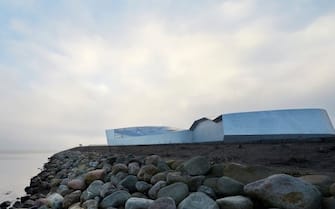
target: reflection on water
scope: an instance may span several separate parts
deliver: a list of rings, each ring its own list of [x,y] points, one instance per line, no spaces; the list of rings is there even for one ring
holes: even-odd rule
[[[6,200],[10,200],[13,201],[17,197],[25,195],[24,188],[30,184],[30,178],[38,174],[41,168],[43,168],[43,164],[47,162],[49,157],[55,153],[54,151],[0,151],[0,203]]]

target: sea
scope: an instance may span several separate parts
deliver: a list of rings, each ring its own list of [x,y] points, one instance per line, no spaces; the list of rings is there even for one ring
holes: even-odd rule
[[[4,201],[9,201],[13,202],[19,197],[26,195],[24,188],[30,184],[30,179],[38,174],[41,170],[46,162],[48,162],[48,158],[58,151],[16,151],[10,150],[2,151],[0,149],[0,204]]]

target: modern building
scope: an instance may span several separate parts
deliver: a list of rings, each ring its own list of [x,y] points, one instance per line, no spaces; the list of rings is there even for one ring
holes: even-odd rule
[[[189,130],[179,130],[167,127],[157,126],[136,127],[106,130],[107,141],[109,145],[137,145],[156,144],[189,143],[223,142],[227,143],[268,141],[279,140],[319,140],[326,138],[335,137],[335,131],[326,111],[322,109],[290,109],[286,110],[278,110],[264,111],[248,112],[224,114],[219,116],[213,120],[206,118],[202,118],[193,122]]]

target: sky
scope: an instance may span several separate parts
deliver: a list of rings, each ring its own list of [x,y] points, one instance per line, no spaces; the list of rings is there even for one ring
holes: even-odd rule
[[[331,0],[166,0],[61,0],[57,1],[37,0],[0,0],[0,149],[63,149],[82,144],[106,144],[105,129],[149,125],[164,125],[179,128],[189,128],[194,120],[204,117],[214,118],[222,113],[293,108],[324,108],[335,122],[335,57],[335,1]]]

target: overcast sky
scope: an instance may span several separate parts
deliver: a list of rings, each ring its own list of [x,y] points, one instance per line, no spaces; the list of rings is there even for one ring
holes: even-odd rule
[[[334,123],[335,114],[335,1],[331,0],[177,0],[98,0],[65,0],[61,1],[33,0],[0,0],[0,149],[61,149],[82,144],[106,144],[104,129],[145,125],[164,125],[188,129],[193,121],[204,116],[212,118],[224,113],[259,110],[318,107],[326,109]]]

